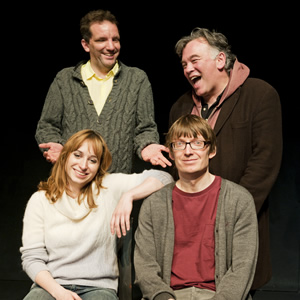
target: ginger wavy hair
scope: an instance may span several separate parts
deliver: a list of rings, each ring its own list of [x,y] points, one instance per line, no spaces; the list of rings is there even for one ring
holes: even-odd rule
[[[99,162],[99,168],[94,178],[81,189],[81,192],[78,198],[78,203],[80,204],[86,196],[87,198],[87,202],[90,208],[98,207],[96,206],[93,196],[93,192],[92,185],[94,182],[98,190],[97,193],[99,194],[101,188],[106,188],[102,186],[102,181],[107,172],[107,171],[110,166],[112,161],[112,157],[106,143],[100,134],[92,130],[88,129],[86,130],[82,130],[71,136],[64,146],[57,161],[52,168],[50,176],[47,181],[41,181],[38,186],[38,190],[44,190],[47,198],[53,203],[60,199],[65,191],[68,192],[68,177],[66,171],[66,163],[70,155],[75,151],[79,149],[83,142],[87,141],[92,148]]]

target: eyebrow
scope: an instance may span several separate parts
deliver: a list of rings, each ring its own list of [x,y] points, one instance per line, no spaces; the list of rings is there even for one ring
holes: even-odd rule
[[[183,139],[187,139],[192,141],[193,140],[200,140],[204,139],[202,135],[201,134],[200,138],[198,134],[196,137],[192,136],[181,136],[176,138],[175,140],[178,140],[183,141]]]
[[[96,154],[91,154],[90,156],[89,154],[89,158],[93,157],[98,159],[98,158]],[[72,152],[80,152],[80,154],[82,154],[84,153],[80,150],[78,149]]]
[[[197,54],[194,54],[192,55],[189,57],[188,56],[188,60],[192,60],[194,58],[198,58],[201,56]],[[187,63],[185,61],[181,60],[181,64]]]

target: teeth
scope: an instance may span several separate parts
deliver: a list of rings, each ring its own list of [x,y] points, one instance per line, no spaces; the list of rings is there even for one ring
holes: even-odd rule
[[[77,170],[75,171],[80,175],[85,176],[87,174],[82,172],[81,172]]]

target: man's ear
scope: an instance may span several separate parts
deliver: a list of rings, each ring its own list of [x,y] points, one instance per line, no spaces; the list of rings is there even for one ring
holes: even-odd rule
[[[216,148],[213,152],[209,153],[209,159],[213,159],[211,158],[215,157],[216,153],[217,155],[217,151]]]
[[[174,161],[174,159],[173,152],[171,151],[169,151],[169,158]]]
[[[223,52],[219,52],[219,53],[216,58],[215,61],[216,59],[216,64],[218,69],[220,70],[224,68],[225,68],[226,60],[226,54]]]
[[[81,42],[81,44],[83,48],[86,52],[90,52],[89,44],[87,43],[85,39],[82,39]]]

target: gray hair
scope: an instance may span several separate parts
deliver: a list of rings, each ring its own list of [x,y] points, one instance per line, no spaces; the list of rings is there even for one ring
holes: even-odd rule
[[[182,37],[175,45],[175,50],[178,56],[182,59],[182,53],[187,44],[192,41],[196,39],[202,39],[206,40],[208,44],[219,52],[223,52],[226,56],[226,60],[225,69],[228,74],[233,67],[233,65],[236,59],[236,55],[231,52],[231,47],[228,43],[227,38],[221,33],[215,31],[211,31],[205,28],[195,27],[197,28],[193,29],[190,35]]]

